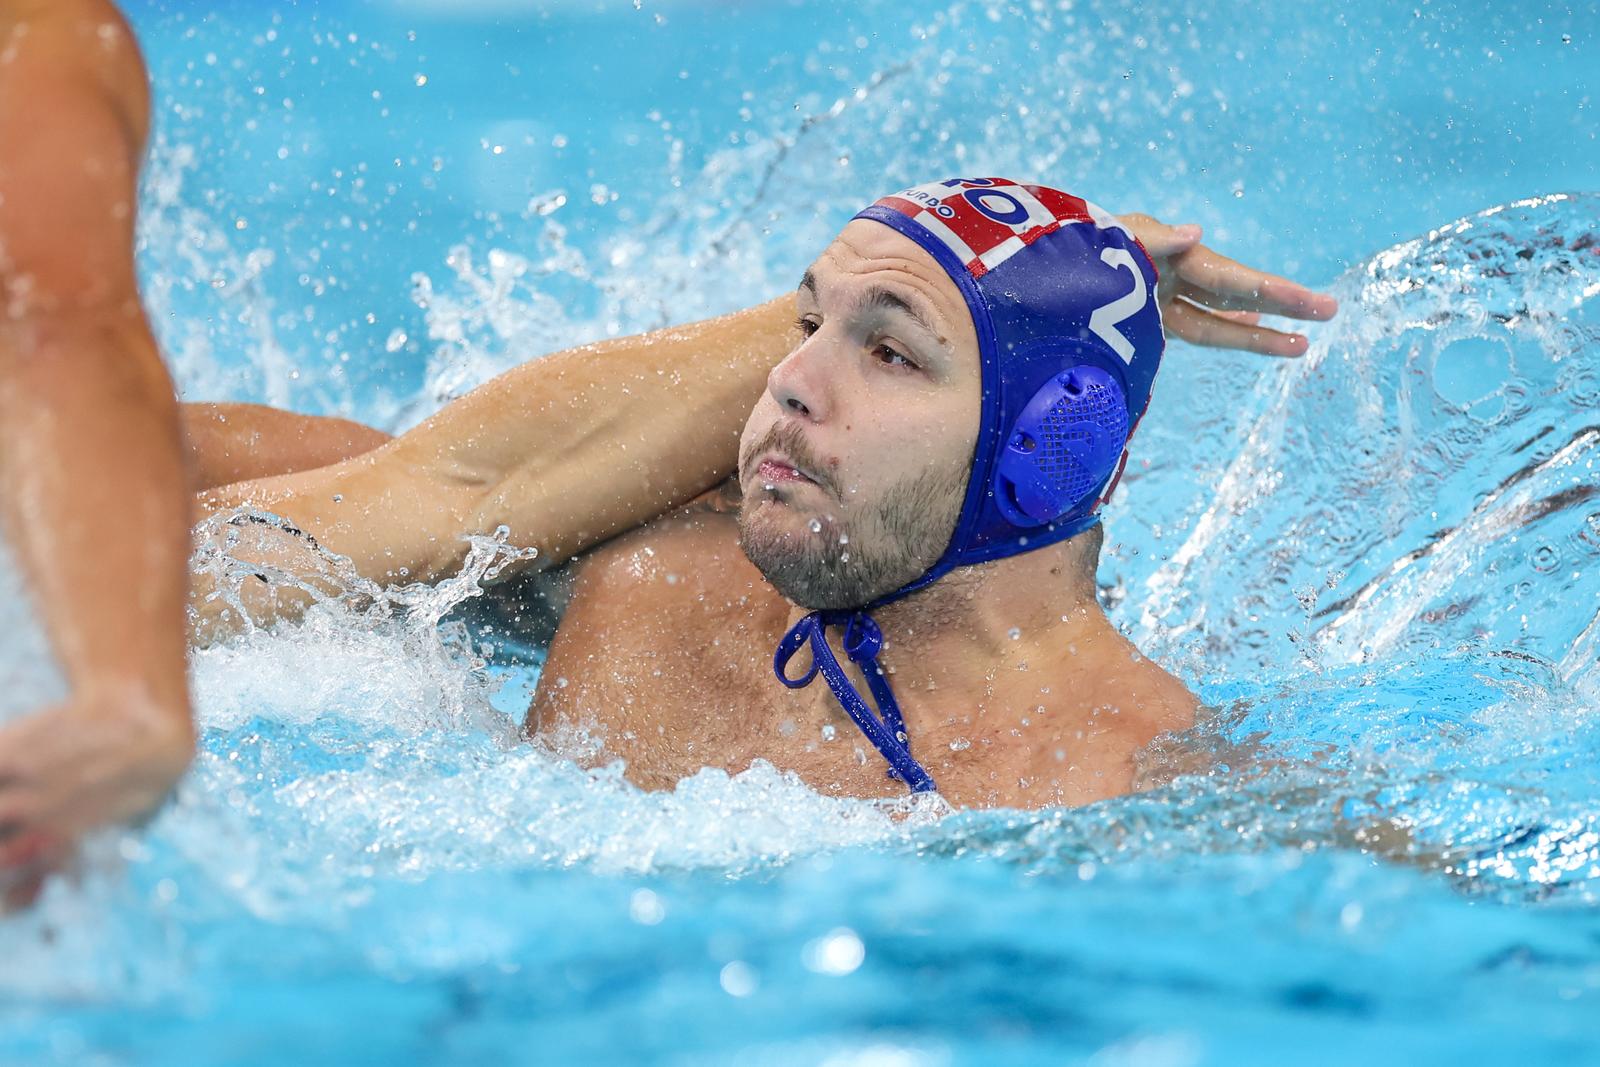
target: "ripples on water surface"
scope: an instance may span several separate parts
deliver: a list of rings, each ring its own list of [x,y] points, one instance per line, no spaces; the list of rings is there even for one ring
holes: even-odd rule
[[[99,842],[78,885],[57,884],[33,914],[0,922],[0,1060],[7,1062],[522,1062],[1182,1064],[1580,1060],[1600,1049],[1600,739],[1594,719],[1600,646],[1600,198],[1550,194],[1594,175],[1593,111],[1573,53],[1594,50],[1594,18],[1351,12],[1336,30],[1277,12],[1169,21],[1094,6],[838,12],[827,33],[788,8],[556,10],[517,35],[415,6],[244,13],[205,23],[176,6],[135,9],[164,101],[142,232],[148,299],[189,397],[267,400],[403,426],[528,353],[751,302],[787,285],[855,205],[949,168],[1046,175],[1112,206],[1203,219],[1233,253],[1333,285],[1345,309],[1292,365],[1175,348],[1110,523],[1103,592],[1119,622],[1219,710],[1188,742],[1223,758],[1224,769],[1198,777],[1156,753],[1160,790],[1079,810],[975,814],[824,799],[762,765],[733,778],[709,771],[656,795],[517,743],[514,724],[535,671],[513,649],[486,647],[450,614],[505,557],[486,537],[465,574],[435,590],[401,590],[361,612],[328,603],[303,625],[200,653],[194,667],[204,747],[174,803],[144,831]],[[799,20],[816,38],[768,60]],[[1474,96],[1484,65],[1511,89]],[[716,18],[720,35],[696,53],[685,43]],[[1506,122],[1523,124],[1522,149],[1498,142]],[[615,33],[615,48],[596,56],[593,27]]]

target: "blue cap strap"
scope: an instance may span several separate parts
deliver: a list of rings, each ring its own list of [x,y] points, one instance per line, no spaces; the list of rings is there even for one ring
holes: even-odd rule
[[[865,611],[835,612],[813,611],[802,618],[785,634],[774,655],[774,671],[781,682],[792,690],[808,686],[820,670],[831,691],[850,718],[890,764],[890,775],[907,783],[912,792],[937,791],[933,779],[911,754],[902,713],[877,658],[882,646],[881,630]],[[843,625],[846,655],[862,669],[878,711],[876,715],[852,684],[828,644],[825,632],[830,625]],[[795,680],[786,674],[787,665],[801,647],[810,644],[813,660],[810,670]]]

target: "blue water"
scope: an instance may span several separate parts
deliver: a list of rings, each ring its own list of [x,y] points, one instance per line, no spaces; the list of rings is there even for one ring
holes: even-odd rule
[[[107,837],[31,914],[0,921],[0,1063],[1310,1064],[1600,1061],[1600,250],[1599,17],[1588,5],[1228,5],[1186,15],[1109,3],[998,5],[392,3],[133,5],[160,101],[140,235],[147,302],[187,398],[261,400],[403,428],[497,371],[560,346],[746,305],[787,287],[854,208],[884,191],[953,171],[1043,176],[1108,206],[1201,222],[1225,252],[1335,289],[1346,307],[1294,365],[1174,345],[1109,525],[1102,591],[1118,623],[1219,710],[1188,742],[1222,757],[1222,769],[1087,809],[954,815],[825,799],[761,765],[735,778],[709,771],[655,796],[514,739],[532,669],[450,620],[498,551],[485,541],[468,572],[437,590],[401,590],[362,612],[327,604],[298,628],[253,634],[195,657],[203,752],[172,805],[143,831]]]

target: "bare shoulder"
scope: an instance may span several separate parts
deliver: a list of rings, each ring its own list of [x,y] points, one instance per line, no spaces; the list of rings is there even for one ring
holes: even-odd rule
[[[1146,711],[1155,721],[1161,723],[1163,730],[1186,729],[1193,725],[1201,704],[1185,683],[1153,660],[1142,657],[1136,665],[1137,673],[1136,684]]]
[[[1092,687],[1098,694],[1098,701],[1116,708],[1137,734],[1148,737],[1163,733],[1185,730],[1193,726],[1201,703],[1181,680],[1143,653],[1128,639],[1108,626],[1104,645],[1094,658],[1097,668]]]
[[[638,732],[648,727],[677,732],[691,723],[681,715],[693,709],[663,698],[635,704],[634,696],[641,687],[680,693],[716,677],[728,685],[745,665],[741,652],[786,615],[786,606],[748,561],[739,545],[736,517],[724,510],[725,496],[715,493],[615,538],[575,560],[572,596],[550,645],[544,676],[557,681],[539,686],[525,725],[534,733],[564,723],[592,722],[603,728]],[[635,752],[629,761],[645,760],[649,755]],[[692,667],[692,679],[679,674]]]
[[[748,561],[738,543],[737,492],[725,482],[682,507],[600,545],[576,561],[575,599],[607,588],[627,587],[631,597],[643,596],[665,602],[692,599],[705,606],[708,594],[713,602],[736,599],[761,577]]]

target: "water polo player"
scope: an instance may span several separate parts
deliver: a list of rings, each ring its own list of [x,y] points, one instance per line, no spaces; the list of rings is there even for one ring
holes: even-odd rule
[[[1094,576],[1101,538],[1096,509],[1115,483],[1130,436],[1147,407],[1167,328],[1196,341],[1292,354],[1305,342],[1257,326],[1257,311],[1326,318],[1333,304],[1289,282],[1237,266],[1196,245],[1197,232],[1115,217],[1060,190],[984,177],[927,184],[881,200],[859,214],[811,266],[794,298],[699,327],[536,360],[488,384],[389,445],[331,468],[231,487],[208,496],[208,507],[254,504],[286,517],[293,532],[264,528],[256,552],[275,566],[315,571],[315,552],[339,551],[375,581],[443,575],[459,565],[463,535],[506,526],[547,565],[574,558],[570,601],[553,640],[527,725],[536,735],[583,728],[643,787],[664,788],[708,765],[737,771],[762,758],[825,792],[864,797],[936,789],[955,805],[1083,803],[1130,789],[1135,755],[1154,736],[1192,722],[1193,696],[1116,632],[1096,602]],[[727,417],[741,386],[747,415],[734,480],[681,509],[662,511],[733,465]],[[688,405],[652,381],[663,363],[690,368]],[[197,604],[203,628],[224,633],[230,608],[203,589]],[[295,592],[252,589],[258,614],[283,613]],[[771,344],[777,310],[795,318],[781,354]]]

